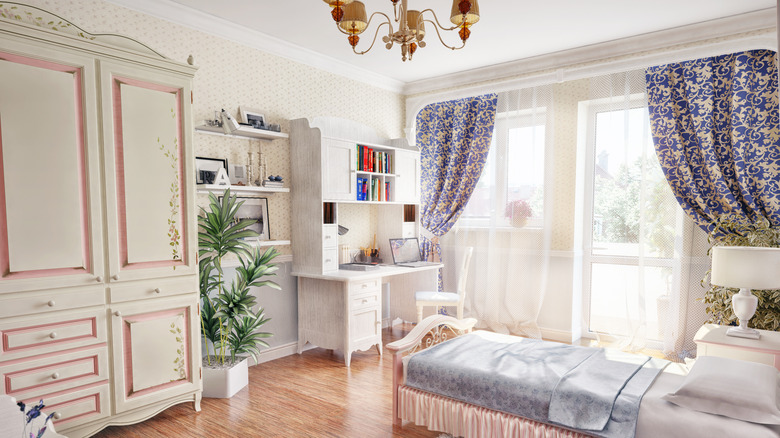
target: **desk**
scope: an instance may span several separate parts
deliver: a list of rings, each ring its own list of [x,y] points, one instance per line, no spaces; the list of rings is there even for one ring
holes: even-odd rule
[[[419,290],[436,290],[438,282],[438,270],[443,264],[436,264],[430,266],[413,268],[384,265],[375,270],[365,271],[340,270],[322,274],[302,272],[292,272],[298,279],[298,354],[308,342],[323,348],[340,350],[344,353],[346,366],[350,365],[352,352],[359,350],[364,351],[374,346],[382,356],[382,283],[390,283],[390,319],[400,318],[409,321],[416,321],[417,317],[414,293]]]

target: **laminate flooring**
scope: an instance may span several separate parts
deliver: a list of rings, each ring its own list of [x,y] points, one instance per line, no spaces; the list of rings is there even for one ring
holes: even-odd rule
[[[133,425],[108,427],[94,436],[102,438],[117,437],[206,437],[211,438],[234,437],[339,437],[370,438],[377,437],[434,438],[441,434],[407,423],[402,427],[392,425],[392,355],[386,348],[381,359],[373,347],[370,351],[353,353],[350,368],[345,367],[343,354],[315,347],[300,355],[295,354],[249,368],[249,385],[230,399],[203,399],[201,412],[195,412],[192,403],[180,404],[165,410],[149,420]],[[414,325],[406,324],[383,330],[383,340],[385,344],[401,338],[409,332]]]

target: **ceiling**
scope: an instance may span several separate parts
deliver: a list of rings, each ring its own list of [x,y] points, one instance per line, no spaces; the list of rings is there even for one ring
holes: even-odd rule
[[[371,51],[361,56],[353,54],[345,36],[336,29],[327,4],[320,0],[218,0],[157,0],[148,4],[144,11],[165,18],[164,8],[171,15],[172,10],[178,9],[177,21],[186,24],[187,17],[194,14],[202,20],[215,17],[215,21],[264,34],[275,46],[286,45],[325,61],[405,84],[449,74],[623,38],[751,12],[775,7],[775,0],[655,0],[649,1],[627,0],[483,0],[480,4],[481,20],[472,27],[471,36],[464,50],[452,51],[439,43],[433,30],[428,26],[427,47],[418,49],[412,61],[402,62],[398,45],[386,50],[380,39]],[[409,0],[410,9],[434,9],[443,24],[447,24],[452,0]],[[392,16],[391,1],[364,0],[368,13],[379,11]],[[370,43],[377,25],[373,23],[362,36],[358,48],[366,48]],[[451,45],[458,45],[459,39],[453,32],[441,36]],[[135,9],[138,1],[108,0]]]

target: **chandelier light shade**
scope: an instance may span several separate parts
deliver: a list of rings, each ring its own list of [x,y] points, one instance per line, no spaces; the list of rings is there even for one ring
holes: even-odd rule
[[[478,0],[453,0],[450,20],[453,26],[449,27],[443,26],[432,9],[416,10],[408,10],[407,5],[407,0],[390,0],[393,6],[394,20],[382,12],[374,12],[369,18],[363,2],[355,0],[322,0],[332,8],[331,15],[336,22],[338,30],[347,36],[354,53],[363,55],[372,49],[383,26],[387,25],[387,34],[381,36],[386,48],[390,49],[397,44],[401,46],[402,61],[411,60],[418,47],[422,48],[427,45],[423,40],[426,34],[425,25],[427,21],[435,31],[441,44],[453,50],[462,49],[465,45],[471,33],[469,28],[480,20]],[[360,36],[370,25],[375,16],[381,17],[371,42],[367,49],[358,52],[357,46],[360,40]],[[441,31],[457,31],[462,43],[458,46],[448,45],[442,37]]]

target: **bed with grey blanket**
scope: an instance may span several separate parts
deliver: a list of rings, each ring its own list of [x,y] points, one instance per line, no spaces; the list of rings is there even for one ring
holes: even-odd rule
[[[634,437],[640,403],[643,395],[669,361],[605,349],[575,346],[542,341],[529,341],[517,343],[502,343],[471,334],[464,335],[420,352],[410,358],[406,368],[406,385],[476,405],[580,431],[587,434],[604,437]]]

